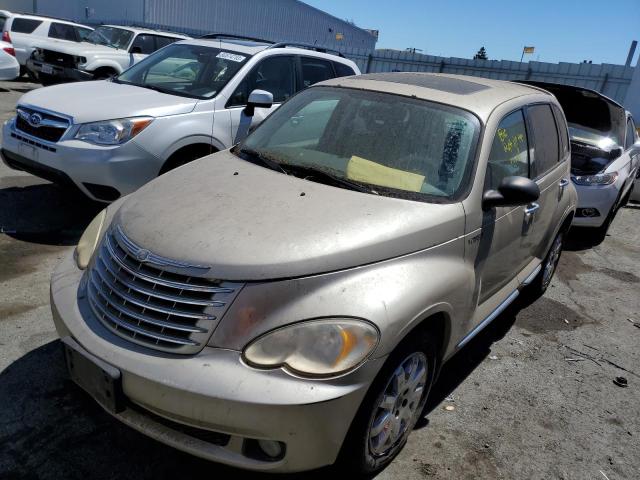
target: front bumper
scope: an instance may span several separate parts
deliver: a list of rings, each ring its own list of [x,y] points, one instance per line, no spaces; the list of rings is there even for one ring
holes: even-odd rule
[[[596,209],[600,213],[596,216],[575,216],[572,222],[573,226],[600,227],[605,221],[609,213],[614,206],[619,194],[619,189],[616,182],[612,185],[592,186],[575,185],[578,196],[578,202],[577,209],[578,213],[582,209]]]
[[[44,74],[57,78],[67,80],[80,81],[93,80],[93,74],[76,68],[66,67],[50,64],[33,59],[27,59],[26,65],[28,69],[37,75]],[[43,69],[48,71],[45,73]]]
[[[67,255],[51,277],[51,304],[55,326],[61,337],[71,337],[88,352],[121,371],[123,393],[127,399],[140,408],[128,408],[114,416],[124,423],[161,442],[203,458],[246,469],[277,472],[294,472],[317,468],[334,463],[350,425],[370,385],[385,359],[370,360],[351,374],[332,380],[310,380],[295,378],[281,370],[266,371],[250,368],[242,362],[240,352],[208,347],[195,356],[163,355],[132,344],[106,330],[92,315],[86,301],[77,295],[83,272],[76,267],[71,255]],[[229,443],[225,446],[211,444],[155,420],[155,415],[180,424],[230,435]],[[248,452],[246,445],[254,439],[276,440],[287,445],[284,457],[274,461],[258,458]]]
[[[17,129],[14,118],[4,123],[2,135],[2,143],[3,155],[8,166],[29,172],[48,180],[66,185],[70,182],[85,195],[96,201],[109,202],[132,192],[157,176],[163,162],[144,149],[133,140],[118,146],[100,146],[64,137],[58,142],[50,142],[30,135]],[[42,172],[55,172],[53,176]],[[66,176],[64,181],[57,180]]]

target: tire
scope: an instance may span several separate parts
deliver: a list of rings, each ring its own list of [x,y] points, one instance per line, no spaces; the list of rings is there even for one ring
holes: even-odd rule
[[[399,345],[389,357],[369,389],[353,421],[345,440],[336,466],[339,471],[347,471],[357,476],[369,476],[375,474],[385,468],[403,448],[409,435],[422,414],[433,382],[437,366],[437,349],[434,340],[425,333],[411,335]],[[385,398],[394,398],[395,393],[395,401],[383,407]],[[424,365],[424,378],[420,374],[420,365]],[[414,392],[409,391],[413,385],[417,385]],[[405,378],[406,382],[401,385],[400,378]],[[407,372],[413,381],[406,380]],[[403,386],[398,392],[399,385]]]
[[[183,148],[174,153],[164,164],[160,170],[158,176],[162,175],[172,170],[198,159],[216,152],[218,151],[214,146],[202,144],[195,144]]]
[[[557,268],[563,248],[565,232],[561,231],[555,237],[541,265],[541,269],[532,282],[523,291],[525,297],[533,301],[543,295],[549,286]]]
[[[114,77],[118,73],[113,70],[106,68],[99,68],[94,72],[93,76],[93,80],[105,80]]]
[[[57,84],[59,82],[58,78],[52,75],[40,73],[38,73],[38,79],[40,83],[44,86],[49,86]]]

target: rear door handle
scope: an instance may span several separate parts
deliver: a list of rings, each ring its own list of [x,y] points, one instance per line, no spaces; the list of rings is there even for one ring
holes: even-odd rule
[[[525,207],[524,211],[525,215],[530,215],[540,208],[540,206],[538,203],[532,202],[526,207]]]
[[[559,187],[564,188],[569,184],[569,180],[568,180],[564,178],[559,182]]]

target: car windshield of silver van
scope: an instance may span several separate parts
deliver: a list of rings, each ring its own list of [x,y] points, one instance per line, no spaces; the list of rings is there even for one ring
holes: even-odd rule
[[[444,202],[454,200],[466,190],[473,164],[480,127],[479,119],[465,110],[428,101],[379,92],[330,87],[315,87],[302,92],[287,102],[269,117],[234,151],[238,156],[299,177],[344,188],[349,188],[387,196],[432,202]]]
[[[250,56],[243,53],[233,52],[205,46],[185,44],[172,44],[151,55],[119,75],[114,81],[118,83],[130,84],[159,91],[165,93],[203,99],[212,98],[218,93],[246,62]]]

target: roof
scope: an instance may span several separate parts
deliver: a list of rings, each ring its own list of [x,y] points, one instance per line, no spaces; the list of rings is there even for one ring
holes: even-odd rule
[[[343,77],[325,81],[317,85],[363,89],[419,98],[457,106],[476,113],[481,119],[485,120],[496,106],[515,98],[526,95],[551,95],[547,92],[535,87],[505,81],[459,75],[415,72],[395,72],[393,73],[378,73],[347,77]]]
[[[164,30],[157,30],[134,26],[124,25],[107,24],[103,25],[100,25],[95,28],[97,28],[101,26],[106,27],[110,27],[128,30],[137,33],[147,33],[159,35],[163,35],[187,39],[192,38],[187,35],[175,32]]]
[[[7,10],[0,10],[0,15],[9,18],[22,18],[35,19],[45,21],[50,21],[65,24],[83,27],[93,29],[92,27],[73,21],[51,16],[34,14],[29,13],[11,12]]]

